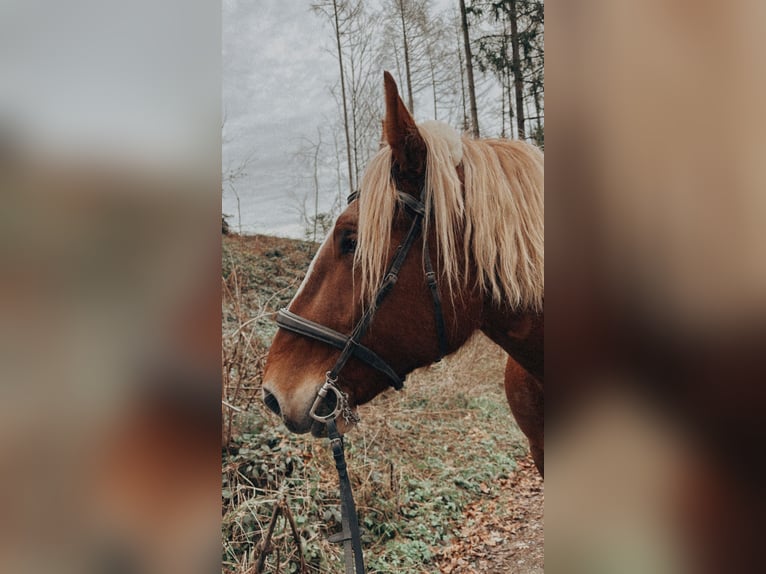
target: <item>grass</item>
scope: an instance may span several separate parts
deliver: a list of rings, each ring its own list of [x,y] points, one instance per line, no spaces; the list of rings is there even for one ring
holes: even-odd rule
[[[411,374],[403,392],[388,391],[360,409],[362,423],[346,436],[348,463],[361,523],[368,572],[403,573],[439,572],[438,553],[451,542],[468,503],[497,496],[496,482],[514,470],[516,458],[526,454],[526,442],[513,422],[502,390],[503,353],[484,337],[476,337],[458,353],[433,366]],[[224,238],[223,364],[224,378],[224,451],[222,473],[223,527],[222,532],[224,573],[235,574],[253,573],[260,543],[276,504],[283,500],[292,511],[310,573],[342,572],[341,547],[326,542],[326,536],[341,529],[337,479],[327,441],[291,434],[258,401],[261,371],[268,343],[274,331],[272,313],[289,301],[300,282],[315,246],[304,242],[256,236]],[[278,521],[265,572],[298,572],[297,549],[288,525]]]

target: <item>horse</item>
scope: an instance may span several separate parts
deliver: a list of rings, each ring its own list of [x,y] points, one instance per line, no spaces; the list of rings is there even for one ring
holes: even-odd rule
[[[532,457],[541,475],[544,471],[544,360],[544,262],[543,153],[526,142],[501,139],[474,139],[460,135],[445,123],[428,121],[417,124],[402,101],[394,77],[384,71],[385,114],[381,147],[366,167],[358,193],[354,193],[318,251],[292,301],[277,319],[280,327],[271,344],[264,371],[262,394],[266,407],[281,416],[289,431],[324,436],[326,418],[337,416],[338,429],[345,433],[357,419],[356,406],[369,402],[389,386],[400,387],[405,375],[459,349],[475,332],[481,331],[508,353],[504,387],[511,411],[529,441]],[[330,403],[328,407],[319,406],[318,393]]]

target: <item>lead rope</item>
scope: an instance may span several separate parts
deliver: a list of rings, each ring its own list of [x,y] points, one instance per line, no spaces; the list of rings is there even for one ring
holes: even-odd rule
[[[344,561],[346,574],[365,574],[365,569],[361,541],[361,534],[346,463],[345,459],[343,438],[338,432],[335,419],[327,422],[328,434],[330,440],[336,467],[339,476],[341,505],[342,531],[339,538],[337,534],[329,539],[333,542],[342,542],[344,549]]]

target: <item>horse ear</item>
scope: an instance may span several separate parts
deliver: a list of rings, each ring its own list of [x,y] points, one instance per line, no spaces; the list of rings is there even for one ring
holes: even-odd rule
[[[384,139],[391,147],[394,160],[397,164],[401,174],[416,176],[422,172],[425,162],[425,143],[419,133],[414,120],[399,96],[397,85],[390,73],[386,71],[384,77],[386,111],[383,125]]]

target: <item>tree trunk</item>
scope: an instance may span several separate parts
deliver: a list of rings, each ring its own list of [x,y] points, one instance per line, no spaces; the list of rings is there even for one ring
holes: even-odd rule
[[[504,78],[501,82],[501,137],[506,139],[506,113],[505,104],[506,90],[506,86]]]
[[[537,121],[537,127],[539,128],[541,124],[541,110],[539,93],[536,81],[532,86],[533,91],[533,95],[535,110]]]
[[[338,193],[336,201],[337,203],[337,212],[343,211],[343,200],[341,170],[341,160],[339,154],[340,152],[338,142],[338,137],[337,130],[333,128],[333,134],[336,165],[336,176],[338,188]]]
[[[338,10],[337,0],[333,0],[334,17],[340,74],[342,97],[341,97],[343,107],[347,157],[349,186],[349,194],[353,193],[354,189],[354,183],[352,165],[352,158],[348,116],[346,96],[344,67],[343,63]]]
[[[500,75],[502,90],[502,120],[503,130],[502,137],[506,137],[505,128],[505,123],[506,119],[505,112],[507,102],[508,118],[508,137],[513,139],[513,111],[510,76],[510,71],[507,65],[502,67]],[[505,22],[503,22],[502,53],[503,62],[507,62],[507,55],[508,47],[507,42],[508,36]]]
[[[530,129],[535,131],[539,130],[541,123],[541,113],[537,79],[534,73],[534,50],[530,54],[525,47],[522,52],[522,58],[526,63],[531,72],[530,77],[528,94],[531,92],[532,100],[532,105],[534,108],[534,118],[531,117],[531,113],[529,111],[529,103],[527,100],[527,115],[526,119],[530,124]],[[533,119],[536,121],[533,125],[531,121]]]
[[[463,131],[467,132],[469,127],[468,124],[468,118],[466,101],[465,78],[465,74],[463,57],[463,53],[460,46],[460,29],[455,28],[458,34],[457,56],[458,56],[460,79],[463,120]]]
[[[511,74],[510,70],[506,69],[505,80],[506,84],[507,96],[507,101],[509,113],[509,122],[510,126],[509,129],[510,137],[514,138],[513,122],[515,115],[514,111],[513,94],[513,88],[511,78]],[[516,136],[518,138],[518,130]]]
[[[359,182],[359,156],[360,138],[357,120],[357,116],[358,106],[356,85],[357,87],[357,77],[354,57],[350,57],[350,69],[351,73],[350,82],[351,118],[352,147],[352,151],[354,180]]]
[[[317,243],[317,232],[319,200],[319,188],[318,165],[318,159],[322,142],[321,137],[321,131],[317,127],[318,139],[314,152],[313,163],[313,175],[315,192],[314,203],[313,237],[313,242]]]
[[[472,135],[476,138],[480,137],[478,118],[473,70],[472,57],[466,11],[465,0],[460,0],[461,19],[466,60],[466,67],[470,102],[470,106],[472,125]]]
[[[409,54],[409,47],[404,9],[404,0],[398,0],[402,29],[406,78],[408,91],[408,105],[410,113],[414,115],[414,104]]]
[[[513,125],[515,116],[513,98],[513,85],[510,68],[507,65],[504,69],[503,80],[506,96],[507,94],[507,99],[509,122],[509,130],[510,138],[514,138],[514,130]],[[505,51],[504,54],[508,54]]]
[[[437,98],[437,90],[435,72],[435,65],[433,59],[433,55],[431,50],[429,47],[428,52],[429,65],[430,71],[432,88],[433,98],[433,106],[434,110],[433,119],[438,121]]]
[[[509,6],[510,10],[509,13],[511,29],[512,65],[514,77],[516,104],[516,115],[518,130],[518,139],[522,140],[526,139],[525,127],[524,98],[524,82],[521,67],[517,15],[517,0],[509,0]]]
[[[395,77],[399,85],[403,85],[401,80],[402,78],[401,61],[398,49],[396,42],[393,42],[393,51],[395,59],[396,68],[396,72]]]

